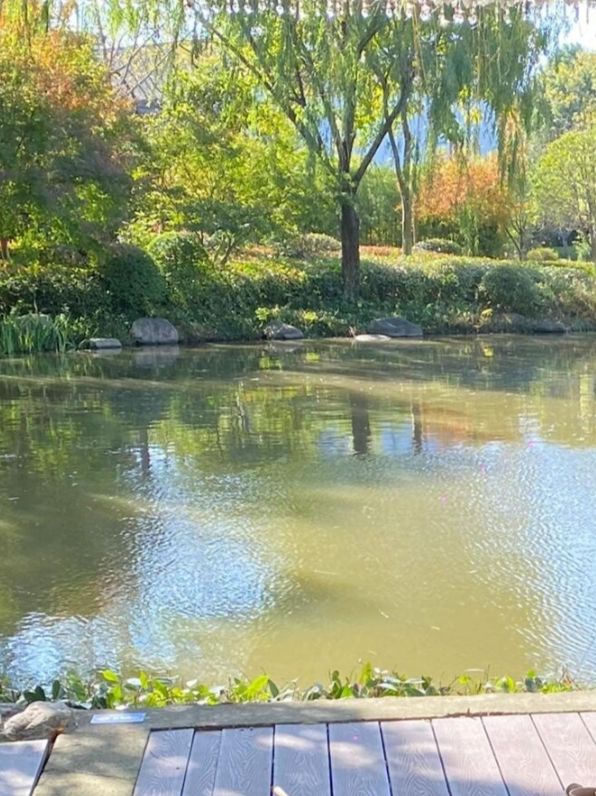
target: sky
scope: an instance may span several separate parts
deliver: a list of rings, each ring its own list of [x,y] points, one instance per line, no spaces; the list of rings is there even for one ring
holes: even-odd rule
[[[586,48],[596,51],[596,10],[592,9],[588,14],[587,19],[585,9],[580,12],[580,18],[572,26],[568,34],[564,36],[564,41],[579,44]]]

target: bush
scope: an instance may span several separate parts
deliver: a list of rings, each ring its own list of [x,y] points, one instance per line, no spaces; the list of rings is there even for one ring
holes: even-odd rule
[[[105,256],[98,265],[99,280],[107,293],[112,311],[125,314],[129,317],[151,314],[163,306],[167,295],[166,282],[152,258],[140,248],[127,244],[114,244],[108,250]]]
[[[527,255],[527,259],[532,262],[544,262],[555,261],[559,259],[559,254],[555,249],[547,247],[537,247],[528,251]]]
[[[77,320],[77,338],[99,335],[124,337],[132,319],[153,310],[162,312],[176,325],[188,331],[188,339],[259,339],[264,318],[274,317],[296,325],[312,335],[346,335],[350,327],[362,329],[372,318],[396,313],[422,325],[426,333],[471,332],[485,325],[484,321],[499,312],[514,312],[525,316],[558,319],[574,329],[596,329],[596,271],[593,266],[569,267],[561,260],[548,264],[496,263],[488,259],[443,255],[417,255],[395,261],[393,256],[362,260],[359,302],[346,302],[343,297],[339,259],[323,257],[302,264],[269,256],[230,262],[227,268],[218,270],[203,262],[194,281],[180,279],[164,305],[165,280],[151,258],[133,249],[125,274],[133,269],[132,289],[123,279],[120,288],[113,281],[121,276],[122,247],[118,247],[110,265],[116,274],[108,292],[106,267],[80,269],[61,266],[0,267],[0,315],[42,312],[54,316],[67,313],[70,320]],[[156,278],[152,294],[146,290]]]
[[[200,270],[200,266],[208,260],[207,252],[197,234],[189,232],[166,232],[154,238],[147,247],[147,251],[168,282],[178,279],[194,278]]]
[[[420,241],[414,245],[413,250],[419,252],[432,252],[445,254],[462,255],[462,247],[457,243],[453,241],[441,238],[432,238],[426,240]]]
[[[189,232],[166,232],[153,239],[149,245],[147,251],[158,267],[166,282],[170,301],[186,309],[201,300],[199,283],[207,277],[211,276],[212,269],[207,252],[197,234]]]
[[[37,312],[54,316],[66,313],[76,317],[90,317],[100,311],[107,311],[109,306],[108,299],[96,273],[88,268],[79,268],[62,264],[55,264],[43,266],[36,263],[29,266],[4,269],[0,269],[0,315],[6,315],[13,311],[23,314]]]
[[[540,296],[535,278],[529,269],[523,266],[505,265],[495,265],[487,270],[482,279],[479,286],[479,297],[482,303],[490,308],[507,312],[515,312],[523,315],[532,316],[535,312],[539,304]]]
[[[322,233],[304,233],[281,243],[278,248],[281,254],[292,258],[301,259],[307,259],[320,256],[330,256],[337,255],[341,250],[341,243],[336,239],[329,235]]]

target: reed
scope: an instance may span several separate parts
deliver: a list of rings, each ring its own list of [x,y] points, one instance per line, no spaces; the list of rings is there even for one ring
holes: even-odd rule
[[[70,322],[67,316],[61,315],[54,317],[38,313],[19,315],[14,313],[0,318],[0,356],[13,356],[24,354],[47,352],[63,352],[72,346]]]

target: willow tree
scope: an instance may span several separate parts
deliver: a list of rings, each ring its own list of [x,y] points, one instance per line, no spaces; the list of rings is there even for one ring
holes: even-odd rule
[[[497,4],[475,7],[461,5],[454,7],[445,6],[433,14],[423,14],[417,7],[407,8],[391,18],[390,33],[372,59],[371,65],[382,88],[384,119],[389,120],[389,109],[397,96],[406,96],[400,113],[390,126],[387,134],[401,196],[402,234],[403,253],[411,253],[415,232],[414,207],[418,185],[416,166],[424,150],[431,157],[439,143],[444,141],[464,155],[474,150],[479,128],[492,122],[498,137],[502,169],[512,174],[518,169],[520,151],[511,145],[511,119],[522,120],[526,130],[530,123],[533,109],[535,75],[541,55],[548,46],[551,27],[547,20],[528,15],[527,10],[518,6],[507,7]]]
[[[210,4],[189,0],[189,14],[195,20],[186,26],[212,38],[256,77],[260,86],[287,116],[313,154],[318,157],[335,182],[340,221],[344,291],[347,299],[357,295],[359,280],[359,222],[355,200],[362,179],[388,137],[391,144],[402,197],[403,235],[406,252],[412,247],[413,145],[410,123],[413,116],[423,112],[429,120],[430,141],[462,139],[462,102],[476,102],[499,123],[528,86],[544,43],[535,18],[520,3],[485,4],[457,3],[454,8],[444,4],[377,0],[214,0]]]

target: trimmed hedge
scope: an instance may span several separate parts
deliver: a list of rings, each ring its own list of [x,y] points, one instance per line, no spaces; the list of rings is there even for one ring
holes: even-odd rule
[[[196,279],[165,279],[148,255],[128,248],[117,250],[106,265],[84,269],[62,266],[29,267],[16,271],[0,269],[0,313],[37,311],[54,315],[64,312],[88,322],[102,335],[123,334],[123,327],[136,317],[147,314],[164,314],[180,328],[185,339],[254,339],[260,336],[266,320],[272,318],[295,323],[310,334],[325,336],[348,335],[350,328],[362,329],[374,316],[397,313],[421,325],[427,333],[472,332],[480,328],[490,330],[490,317],[510,312],[529,317],[561,320],[574,329],[596,329],[596,272],[587,269],[566,267],[558,263],[551,266],[455,256],[420,255],[395,260],[390,257],[362,260],[360,297],[357,303],[346,305],[342,296],[339,258],[319,258],[301,266],[290,259],[267,257],[234,262],[219,271],[202,261],[196,268]]]
[[[413,251],[418,252],[432,252],[444,254],[461,255],[463,251],[462,247],[457,243],[449,239],[441,238],[431,238],[417,242],[413,247]]]
[[[530,249],[527,254],[527,259],[532,262],[544,262],[557,261],[559,258],[559,254],[556,249],[548,247],[535,247],[537,248]]]

